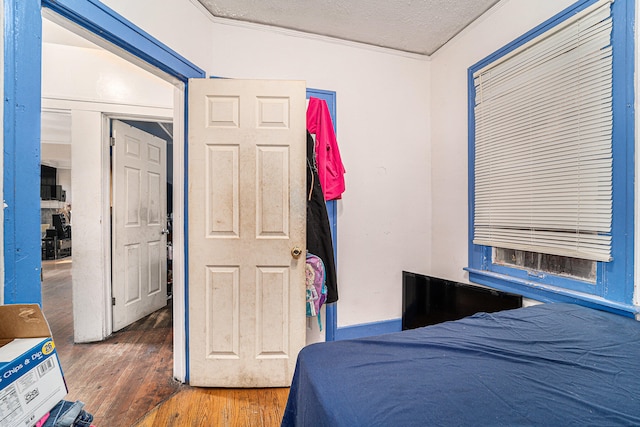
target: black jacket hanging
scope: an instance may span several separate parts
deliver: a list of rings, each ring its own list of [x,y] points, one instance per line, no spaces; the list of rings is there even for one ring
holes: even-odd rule
[[[314,141],[310,133],[307,132],[307,244],[307,250],[311,253],[321,258],[325,266],[325,270],[327,291],[327,303],[332,303],[338,301],[337,278],[332,240],[329,220],[324,197],[320,183],[315,158]]]

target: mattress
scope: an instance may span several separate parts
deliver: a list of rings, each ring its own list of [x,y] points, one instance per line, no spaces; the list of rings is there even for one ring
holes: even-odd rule
[[[640,425],[640,323],[630,318],[572,304],[553,303],[489,314],[481,313],[459,320],[407,331],[368,338],[314,344],[304,348],[299,354],[282,426],[411,426],[622,425]]]

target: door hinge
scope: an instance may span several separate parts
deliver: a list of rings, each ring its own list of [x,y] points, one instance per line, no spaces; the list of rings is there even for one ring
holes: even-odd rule
[[[114,297],[112,297],[112,305],[115,306],[116,304],[116,298]]]
[[[114,146],[116,145],[116,141],[115,137],[111,136],[113,137],[110,137],[110,146]]]

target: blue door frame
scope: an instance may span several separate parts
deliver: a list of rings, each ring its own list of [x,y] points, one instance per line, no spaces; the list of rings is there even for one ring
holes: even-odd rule
[[[41,303],[40,269],[41,265],[39,221],[40,115],[41,25],[40,5],[34,1],[5,0],[4,93],[4,164],[3,168],[4,192],[4,262],[5,266],[4,289],[4,303],[34,302]]]

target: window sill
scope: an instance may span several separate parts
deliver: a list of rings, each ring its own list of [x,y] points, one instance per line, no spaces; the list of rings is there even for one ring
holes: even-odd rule
[[[519,294],[525,297],[544,302],[559,302],[572,303],[606,311],[621,315],[628,317],[636,317],[640,316],[640,306],[633,305],[604,299],[604,298],[580,292],[543,284],[488,271],[468,267],[464,269],[469,273],[469,281],[500,290]]]

